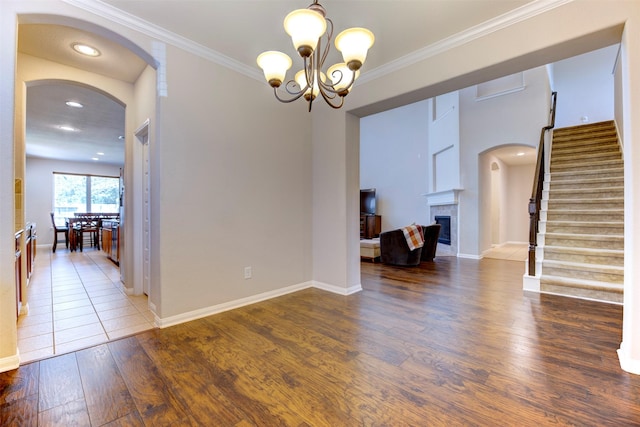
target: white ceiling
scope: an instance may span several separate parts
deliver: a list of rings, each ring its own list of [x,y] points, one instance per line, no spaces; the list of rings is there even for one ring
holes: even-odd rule
[[[292,10],[309,6],[310,0],[107,0],[101,2],[86,0],[82,3],[93,3],[109,15],[128,19],[133,15],[139,24],[156,32],[163,32],[170,37],[182,37],[257,70],[255,59],[262,51],[275,49],[284,51],[296,61],[294,49],[282,26],[283,18]],[[334,24],[334,37],[343,29],[354,26],[368,27],[377,38],[362,70],[363,74],[465,30],[527,6],[531,0],[325,0],[321,2]],[[97,160],[105,163],[124,164],[123,143],[116,137],[124,133],[124,108],[110,98],[83,87],[50,82],[44,85],[28,87],[27,132],[27,155],[81,161],[92,161],[98,152],[106,153]],[[146,65],[144,61],[122,46],[103,37],[68,27],[39,24],[20,24],[18,50],[23,53],[133,83]],[[97,58],[85,58],[73,52],[69,46],[75,41],[82,41],[97,47],[103,54]],[[72,98],[84,100],[85,108],[78,110],[67,107],[63,102]],[[70,124],[80,130],[69,134],[55,127],[61,124]],[[510,162],[514,154],[505,152]],[[120,148],[119,155],[110,152]]]
[[[281,50],[296,60],[293,46],[282,25],[285,16],[293,10],[307,7],[312,1],[306,0],[102,0],[106,3],[152,24],[156,25],[252,67],[256,67],[256,57],[262,52],[268,50]],[[324,0],[319,3],[326,9],[327,17],[334,22],[334,37],[342,30],[352,27],[366,27],[374,33],[376,40],[363,69],[363,73],[424,47],[513,10],[533,0]]]
[[[117,138],[124,135],[125,119],[125,107],[108,96],[88,87],[59,81],[47,81],[27,86],[26,152],[26,156],[84,162],[97,162],[116,165],[124,165],[124,141]],[[43,24],[23,24],[19,26],[18,52],[131,83],[135,82],[147,64],[129,50],[103,37],[71,27]],[[98,57],[92,58],[77,54],[70,46],[75,42],[82,42],[98,48],[102,54]],[[80,102],[84,107],[80,109],[69,107],[64,103],[69,100]],[[60,130],[61,125],[74,127],[76,131]]]

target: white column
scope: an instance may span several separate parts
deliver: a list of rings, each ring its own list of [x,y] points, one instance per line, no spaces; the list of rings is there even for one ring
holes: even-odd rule
[[[637,77],[640,72],[640,13],[626,21],[625,29],[623,34],[621,51],[623,112],[624,159],[625,237],[623,333],[622,340],[618,354],[622,369],[631,373],[640,374],[640,268],[640,194],[640,127],[640,81]]]

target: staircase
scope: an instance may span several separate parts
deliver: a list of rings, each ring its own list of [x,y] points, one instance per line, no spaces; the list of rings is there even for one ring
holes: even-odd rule
[[[623,303],[624,229],[623,162],[614,121],[603,122],[554,130],[551,156],[550,173],[544,183],[540,228],[543,251],[542,273],[540,279],[540,291],[616,303]]]

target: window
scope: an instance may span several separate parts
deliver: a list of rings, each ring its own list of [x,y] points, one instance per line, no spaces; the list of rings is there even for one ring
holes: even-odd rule
[[[113,177],[54,173],[54,215],[58,221],[62,222],[62,218],[73,216],[73,212],[102,212],[115,213],[119,212],[119,177]]]

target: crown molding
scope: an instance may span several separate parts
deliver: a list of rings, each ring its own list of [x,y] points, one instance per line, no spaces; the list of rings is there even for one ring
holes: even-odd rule
[[[448,37],[376,68],[361,74],[358,83],[363,83],[377,79],[449,50],[463,45],[477,39],[488,35],[517,23],[534,17],[574,1],[575,0],[534,0],[534,1],[511,11]]]
[[[194,41],[179,35],[122,10],[97,0],[61,0],[64,2],[71,5],[94,14],[100,17],[122,25],[128,28],[146,35],[152,38],[171,45],[218,64],[244,75],[260,81],[264,80],[263,74],[254,67],[250,67],[243,63],[214,50],[206,47]]]
[[[533,17],[574,1],[575,0],[535,0],[530,3],[434,43],[362,74],[358,81],[359,84],[374,80],[439,54]],[[264,79],[262,73],[254,67],[250,67],[243,63],[193,41],[98,0],[61,0],[64,2],[131,29],[231,69],[237,72],[260,81]]]

